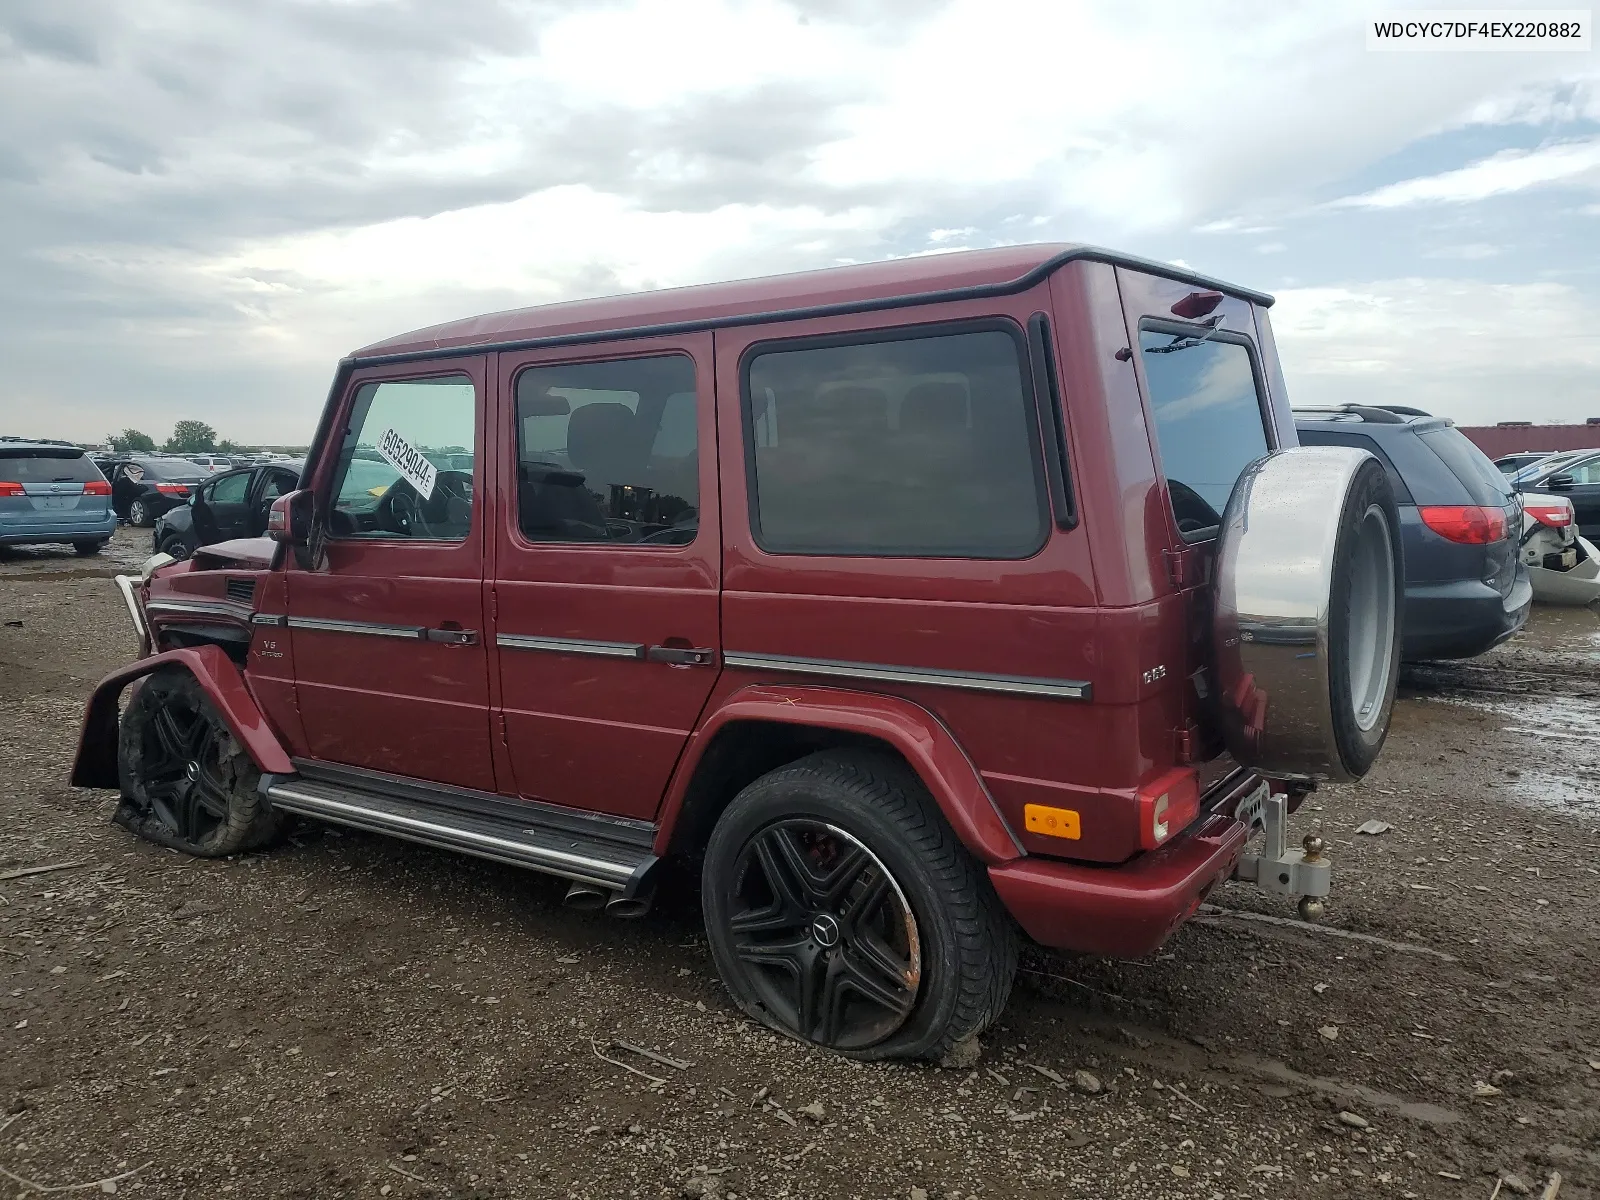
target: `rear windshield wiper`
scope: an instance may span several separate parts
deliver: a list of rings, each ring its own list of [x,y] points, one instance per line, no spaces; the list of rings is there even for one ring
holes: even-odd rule
[[[1224,314],[1219,314],[1200,323],[1207,327],[1206,332],[1200,335],[1175,335],[1173,341],[1163,346],[1146,347],[1144,352],[1162,354],[1169,353],[1193,347],[1204,343],[1221,331],[1224,321]]]

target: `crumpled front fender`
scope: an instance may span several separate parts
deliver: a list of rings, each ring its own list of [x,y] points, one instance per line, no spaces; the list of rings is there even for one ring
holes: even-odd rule
[[[119,698],[129,683],[169,665],[183,668],[195,677],[237,740],[264,774],[294,774],[294,765],[247,688],[237,666],[220,647],[209,645],[171,650],[136,661],[104,678],[97,686],[87,703],[80,740],[69,782],[80,787],[117,789],[119,785],[117,762]]]

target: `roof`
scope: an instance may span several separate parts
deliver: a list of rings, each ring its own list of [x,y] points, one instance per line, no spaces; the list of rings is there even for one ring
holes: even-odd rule
[[[1078,260],[1110,263],[1237,296],[1266,307],[1273,297],[1178,267],[1086,245],[1035,244],[925,255],[820,270],[538,306],[473,317],[420,329],[366,346],[352,355],[356,363],[436,356],[440,351],[463,353],[635,335],[664,334],[790,318],[903,307],[935,300],[1011,294],[1032,287],[1061,265]]]
[[[18,457],[24,453],[37,453],[54,457],[71,457],[85,453],[83,449],[75,444],[59,441],[43,441],[11,437],[0,438],[0,451],[12,457]]]

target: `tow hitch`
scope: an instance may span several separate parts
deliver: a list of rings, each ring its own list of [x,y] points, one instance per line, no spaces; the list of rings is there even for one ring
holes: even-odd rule
[[[1298,915],[1303,921],[1318,921],[1325,913],[1324,899],[1331,889],[1331,862],[1324,856],[1325,842],[1316,834],[1307,834],[1299,850],[1287,847],[1288,822],[1287,797],[1273,792],[1261,803],[1260,818],[1265,834],[1264,843],[1259,851],[1242,855],[1234,870],[1233,879],[1252,882],[1265,891],[1288,896],[1299,896]]]

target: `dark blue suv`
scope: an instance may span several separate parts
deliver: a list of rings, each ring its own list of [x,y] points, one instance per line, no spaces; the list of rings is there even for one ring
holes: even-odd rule
[[[1347,405],[1338,407],[1294,410],[1301,445],[1347,445],[1372,452],[1385,467],[1395,494],[1401,519],[1406,590],[1402,654],[1408,659],[1471,657],[1481,653],[1516,633],[1527,620],[1533,594],[1526,568],[1518,561],[1522,519],[1521,500],[1495,465],[1449,422],[1414,409]]]

